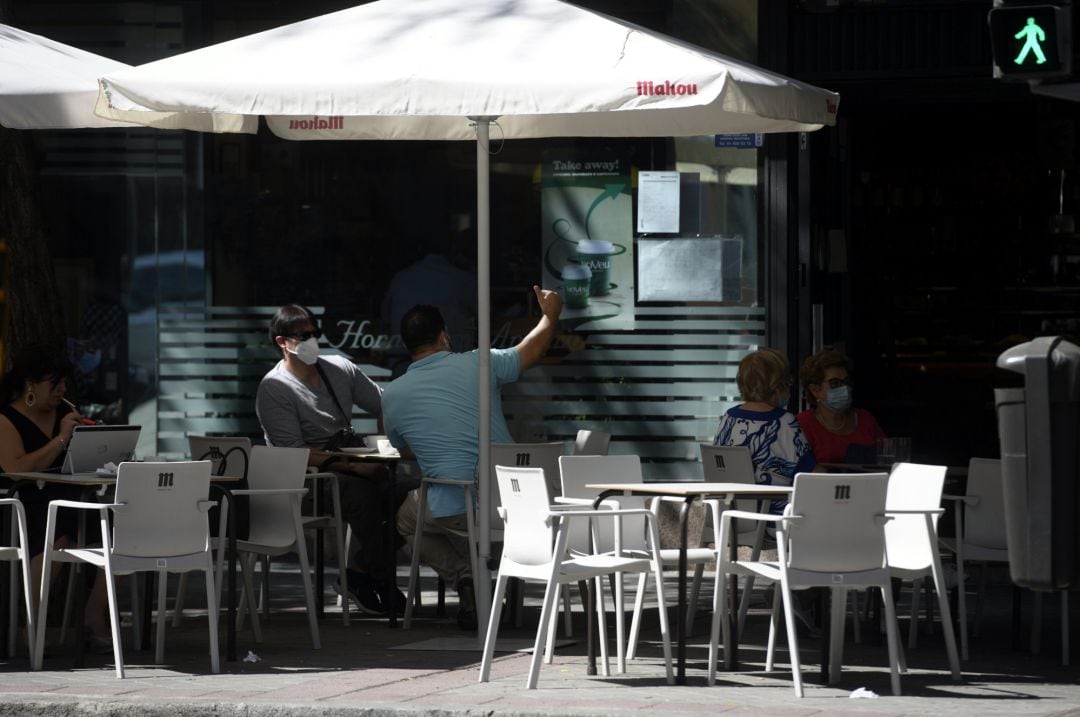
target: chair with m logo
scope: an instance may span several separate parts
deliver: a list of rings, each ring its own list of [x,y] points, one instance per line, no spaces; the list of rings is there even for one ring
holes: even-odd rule
[[[494,443],[490,445],[491,469],[490,525],[491,542],[502,543],[502,520],[497,511],[501,503],[498,486],[495,480],[495,466],[534,467],[542,468],[551,492],[551,486],[559,484],[558,459],[564,452],[563,442],[542,442],[538,443]],[[479,575],[478,536],[474,483],[425,477],[422,481],[419,492],[419,515],[426,513],[428,486],[436,484],[458,486],[465,492],[466,514],[468,530],[460,535],[468,540],[472,575]],[[419,579],[419,551],[413,551],[406,607],[403,622],[403,627],[410,628]],[[423,521],[418,521],[413,544],[420,544]],[[556,488],[553,494],[558,494],[560,489]]]
[[[200,570],[205,573],[210,645],[211,672],[219,672],[217,597],[207,514],[213,502],[209,500],[210,461],[147,463],[124,462],[118,467],[114,502],[97,503],[62,500],[51,500],[48,511],[41,595],[37,625],[44,626],[48,608],[50,569],[52,562],[85,562],[103,568],[106,581],[116,674],[121,679],[125,674],[114,576],[149,571],[158,572],[158,614],[155,662],[162,665],[164,657],[165,612],[167,573]],[[54,549],[57,509],[61,508],[98,511],[101,527],[102,547]],[[43,655],[45,630],[39,629],[35,637],[35,666],[40,669]],[[113,517],[110,531],[109,512]]]
[[[783,516],[730,509],[721,514],[720,545],[726,545],[736,519],[776,524],[777,561],[731,560],[726,549],[719,550],[718,575],[750,575],[778,584],[774,594],[766,660],[766,671],[773,671],[776,636],[782,604],[796,696],[803,697],[803,689],[797,635],[795,630],[792,590],[816,587],[830,588],[832,596],[829,668],[829,685],[840,681],[847,590],[854,588],[880,588],[884,603],[892,692],[900,695],[899,665],[901,661],[889,567],[886,557],[886,514],[887,474],[832,474],[800,473],[795,476],[793,494]],[[734,655],[730,637],[727,602],[722,599],[721,580],[717,580],[714,592],[714,614],[711,629],[709,655],[709,685],[715,683],[719,635],[722,625],[726,660],[730,662]]]

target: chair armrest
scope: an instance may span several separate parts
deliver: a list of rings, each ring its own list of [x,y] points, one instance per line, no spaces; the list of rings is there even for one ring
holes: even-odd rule
[[[305,475],[305,479],[315,480],[334,479],[338,478],[337,473],[325,471],[311,471],[309,466],[309,470]]]
[[[912,515],[942,515],[945,511],[941,507],[936,509],[929,509],[919,510],[915,509],[903,510],[898,510],[886,509],[883,513],[887,516]]]
[[[956,503],[962,503],[969,506],[973,506],[978,505],[981,499],[978,495],[962,495],[942,494],[942,500],[950,500]]]
[[[786,515],[766,514],[747,511],[735,510],[726,510],[721,513],[721,520],[740,519],[773,522],[778,522],[785,519],[797,519],[802,517],[797,515]]]
[[[277,489],[239,489],[230,491],[234,495],[299,495],[303,495],[308,492],[308,488],[281,488]]]
[[[473,485],[473,480],[464,480],[428,477],[423,477],[420,482],[436,485],[448,485],[464,487]]]
[[[575,505],[553,505],[549,507],[549,517],[553,517],[572,516],[577,517],[581,516],[594,517],[616,517],[632,515],[643,515],[651,517],[656,517],[647,509],[618,509],[620,510],[584,509]]]
[[[77,509],[92,510],[99,510],[104,508],[121,509],[127,505],[123,503],[102,503],[75,501],[63,499],[51,500],[48,506],[53,506]]]
[[[218,501],[212,500],[199,500],[196,504],[199,511],[201,512],[208,513],[210,509],[218,505]]]
[[[593,500],[586,498],[574,498],[562,496],[555,496],[553,499],[553,503],[558,505],[589,506],[593,505]]]

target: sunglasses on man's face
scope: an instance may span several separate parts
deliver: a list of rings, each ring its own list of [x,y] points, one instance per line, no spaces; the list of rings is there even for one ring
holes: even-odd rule
[[[317,339],[322,337],[322,330],[316,329],[313,331],[306,331],[287,334],[284,337],[300,341],[305,341],[313,337]]]

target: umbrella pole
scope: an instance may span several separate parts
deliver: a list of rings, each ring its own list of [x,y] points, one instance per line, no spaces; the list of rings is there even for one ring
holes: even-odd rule
[[[491,490],[490,443],[491,372],[490,359],[491,336],[490,305],[490,224],[489,141],[490,117],[475,117],[475,121],[477,172],[477,289],[479,368],[478,397],[479,403],[477,480],[478,484],[479,561],[478,569],[480,574],[474,577],[479,628],[478,635],[481,645],[486,639],[489,611],[491,607],[491,585],[488,565],[491,556],[490,515]]]

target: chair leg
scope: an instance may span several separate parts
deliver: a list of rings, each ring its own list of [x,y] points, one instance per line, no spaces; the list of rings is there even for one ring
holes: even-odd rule
[[[204,571],[206,588],[206,596],[208,611],[209,635],[209,647],[212,673],[217,675],[220,671],[220,658],[218,640],[218,605],[215,601],[216,597],[216,588],[214,582],[215,565],[212,557],[208,556],[207,563]]]
[[[613,573],[614,583],[613,605],[616,619],[616,642],[617,674],[625,674],[627,657],[626,653],[625,632],[624,585],[622,572]]]
[[[652,567],[658,607],[662,647],[665,663],[667,684],[674,685],[674,673],[672,663],[672,656],[670,634],[670,628],[664,591],[662,565],[658,558],[653,560]],[[654,555],[658,555],[660,546],[658,533],[654,530],[653,535],[653,546],[655,550]]]
[[[250,615],[254,639],[257,644],[262,644],[262,638],[260,622],[257,607],[255,603],[253,574],[254,568],[255,555],[246,552],[241,561],[243,584],[243,593],[240,599],[240,606],[237,612],[237,630],[241,629],[245,615]]]
[[[798,642],[794,621],[793,600],[786,578],[786,574],[782,574],[782,579],[780,587],[781,597],[783,602],[785,623],[787,635],[793,681],[796,694],[799,698],[803,697],[803,687]],[[782,552],[780,558],[782,565],[786,559]]]
[[[59,639],[60,644],[66,643],[68,631],[74,608],[75,590],[75,581],[80,578],[78,576],[80,565],[71,562],[68,566],[67,581],[65,593],[65,599]]]
[[[556,578],[558,568],[557,564],[546,586],[545,593],[526,684],[526,689],[535,689],[537,684],[541,661],[543,657],[543,648],[546,642],[546,634],[550,621],[550,614],[554,607],[555,600],[558,594],[559,584]],[[494,649],[494,639],[491,633],[497,629],[498,622],[495,618],[496,612],[501,610],[502,597],[505,593],[505,583],[501,570],[496,581],[502,586],[499,599],[493,601],[491,622],[489,626],[489,637],[485,642],[490,645],[490,649]],[[488,651],[486,647],[485,656]]]
[[[845,628],[846,624],[845,617],[847,597],[847,590],[841,587],[831,588],[831,599],[829,669],[828,684],[833,685],[838,684],[841,678]]]
[[[606,616],[604,608],[603,589],[603,577],[595,577],[592,588],[595,592],[595,604],[601,662],[601,675],[605,677],[610,677],[609,650],[606,621]]]
[[[562,594],[563,610],[563,616],[564,636],[568,638],[572,637],[573,633],[572,618],[572,605],[570,595],[570,590],[569,585],[563,585],[561,590]]]
[[[40,665],[36,663],[35,645],[37,624],[33,613],[32,592],[33,587],[30,574],[30,565],[29,544],[24,510],[20,505],[14,504],[11,519],[12,527],[12,545],[18,545],[19,559],[21,566],[21,582],[26,615],[27,645],[31,670],[40,669]],[[13,592],[10,603],[12,615],[10,621],[12,625],[9,637],[15,634],[17,630],[17,609],[16,605],[17,595]],[[14,565],[12,565],[12,585],[17,583]],[[10,654],[14,657],[14,648]]]
[[[628,639],[627,658],[634,659],[636,655],[636,649],[639,638],[640,627],[642,616],[644,599],[648,576],[645,572],[639,574],[637,589],[635,599],[630,631]]]
[[[767,640],[766,665],[766,672],[772,673],[775,668],[775,659],[776,637],[780,627],[780,618],[781,614],[782,598],[778,590],[774,590],[773,596],[772,607],[770,611],[770,625],[769,634]]]
[[[692,631],[697,609],[700,590],[701,585],[703,581],[704,563],[695,564],[693,580],[691,586],[687,609],[685,629],[685,634],[690,634]]]
[[[507,578],[500,572],[497,578],[495,593],[492,606],[489,625],[486,634],[479,677],[478,681],[482,683],[489,681],[491,663],[497,638],[499,623],[501,616],[502,603],[506,589]],[[539,647],[538,643],[534,648],[534,654]]]
[[[426,510],[426,499],[428,487],[428,483],[422,483],[418,499],[418,509],[411,551],[411,560],[406,607],[403,619],[403,628],[408,630],[411,626],[415,597],[418,593],[419,587],[419,572],[420,546],[422,537],[424,517]]]
[[[343,527],[341,497],[337,477],[330,481],[334,515],[333,514],[337,552],[340,584],[344,586],[346,582],[348,561],[348,537]],[[350,626],[350,608],[349,599],[341,600],[341,594],[337,597],[342,608],[343,625]],[[389,566],[392,574],[396,579],[396,571],[393,566]],[[319,601],[323,601],[323,596],[318,596]]]
[[[916,578],[913,582],[911,588],[911,608],[908,641],[908,648],[915,649],[917,645],[917,630],[919,619],[918,613],[920,597],[920,590],[924,582],[922,578]]]
[[[181,625],[183,617],[183,609],[185,598],[188,573],[184,572],[179,575],[177,590],[173,608],[172,621],[172,627],[178,627]]]
[[[960,648],[961,659],[966,661],[969,657],[968,642],[968,631],[966,601],[965,575],[964,562],[958,559],[956,562],[957,572],[957,604],[961,643]]]
[[[896,613],[890,585],[886,585],[881,587],[886,616],[886,630],[890,664],[890,678],[893,696],[901,696],[900,679],[898,665],[899,638],[896,623]]]
[[[103,577],[106,581],[107,595],[110,617],[110,627],[112,636],[114,657],[116,668],[116,677],[122,679],[126,676],[123,658],[123,646],[121,640],[119,618],[115,582],[115,578],[107,564]]]
[[[295,545],[299,558],[303,586],[306,600],[309,626],[311,634],[313,649],[321,649],[321,644],[318,626],[311,572],[306,549],[306,545],[300,511],[299,499],[294,496],[294,505],[293,518],[296,544]],[[269,601],[269,593],[267,589],[267,604]]]
[[[730,638],[727,623],[729,611],[726,601],[722,599],[723,585],[726,577],[722,572],[722,567],[718,565],[714,581],[712,601],[712,614],[710,626],[708,685],[712,687],[715,683],[717,667],[719,656],[719,644],[721,625],[724,627],[723,632],[725,655],[730,652]]]
[[[139,592],[139,580],[138,573],[133,573],[127,577],[129,588],[129,597],[131,605],[132,625],[132,646],[137,652],[143,649],[144,641],[142,617],[142,603]]]
[[[34,669],[38,670],[42,669],[48,607],[51,569],[53,551],[51,547],[52,541],[47,539],[45,544],[38,608],[37,624],[39,628],[35,636],[34,644],[32,648],[33,654],[31,661]],[[50,529],[46,534],[51,537],[53,533]]]
[[[16,638],[18,630],[18,618],[17,599],[20,583],[17,567],[13,560],[9,565],[9,597],[8,634],[7,657],[14,658],[16,648]],[[33,660],[33,640],[30,638],[31,669]],[[14,534],[14,521],[12,521],[12,531]],[[11,544],[15,544],[13,535]]]
[[[755,582],[755,577],[751,575],[745,578],[742,594],[739,601],[738,612],[738,630],[740,633],[743,631],[752,595]]]
[[[548,630],[545,648],[545,664],[552,664],[553,660],[555,636],[557,632],[558,610],[554,605],[551,613],[550,624]],[[566,595],[566,590],[560,590],[561,595]],[[522,583],[520,592],[524,592]],[[556,607],[559,600],[557,596],[556,601]],[[563,585],[563,589],[569,586]]]
[[[861,644],[861,630],[860,607],[860,592],[856,590],[849,591],[851,605],[853,632],[853,639],[856,644]]]
[[[948,596],[948,592],[940,557],[936,549],[932,553],[931,569],[934,587],[937,594],[942,626],[951,673],[952,680],[958,682],[961,678],[961,674],[955,636],[953,629],[951,613]],[[961,581],[960,590],[963,587]]]
[[[166,601],[167,583],[168,574],[166,570],[158,570],[157,623],[157,628],[155,650],[155,664],[164,664],[164,657],[165,625],[167,621]]]
[[[261,585],[259,595],[259,603],[264,617],[269,619],[270,615],[270,591],[271,563],[269,555],[263,555],[261,558]]]
[[[1030,639],[1030,651],[1032,655],[1039,655],[1041,651],[1041,640],[1042,620],[1043,604],[1041,591],[1032,592],[1033,596],[1032,621],[1032,631]]]

